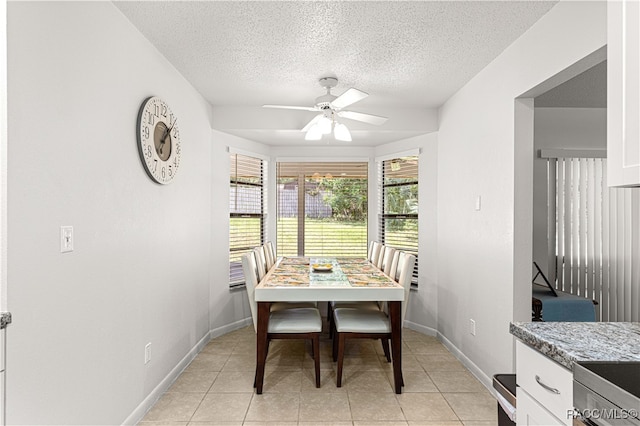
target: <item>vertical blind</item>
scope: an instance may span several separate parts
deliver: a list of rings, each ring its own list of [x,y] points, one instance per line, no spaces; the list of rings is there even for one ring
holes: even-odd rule
[[[277,252],[278,256],[321,256],[366,257],[367,245],[367,196],[368,162],[279,162],[276,167],[277,171]]]
[[[598,301],[597,312],[600,321],[630,321],[637,322],[640,318],[640,208],[640,188],[608,188],[606,181],[606,158],[548,158],[549,274],[559,290]]]
[[[229,201],[230,221],[229,233],[230,237],[229,270],[229,281],[231,286],[244,284],[244,276],[242,270],[242,255],[250,251],[255,247],[261,245],[264,241],[265,218],[264,213],[264,182],[263,161],[258,158],[237,154],[230,154],[230,197]]]
[[[384,244],[413,254],[418,258],[418,156],[410,156],[382,161],[381,166],[379,185],[381,189],[380,207],[379,240]],[[412,284],[417,286],[418,280],[418,261],[416,260],[413,276]]]

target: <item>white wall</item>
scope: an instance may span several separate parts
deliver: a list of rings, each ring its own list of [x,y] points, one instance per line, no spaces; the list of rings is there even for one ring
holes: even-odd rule
[[[152,401],[145,400],[189,356],[197,345],[208,337],[212,325],[231,324],[244,318],[227,307],[241,297],[229,293],[222,271],[209,272],[211,263],[224,249],[211,248],[212,216],[220,213],[212,189],[210,106],[110,2],[10,2],[8,9],[9,140],[8,157],[8,308],[15,318],[8,331],[7,368],[7,423],[12,424],[122,424],[130,415],[133,422]],[[174,183],[164,186],[153,183],[144,171],[136,145],[136,118],[143,99],[154,94],[167,101],[177,116],[184,146],[181,167]],[[60,254],[60,225],[74,225],[75,252]],[[152,361],[144,366],[144,345],[152,342]],[[216,310],[211,309],[210,294],[214,294]]]
[[[547,262],[547,160],[540,158],[539,153],[540,149],[589,149],[606,150],[606,109],[602,108],[535,108],[534,133],[534,171],[533,216],[533,258],[548,277]]]
[[[606,2],[560,2],[529,30],[467,84],[441,108],[438,138],[438,283],[438,331],[444,340],[461,352],[478,375],[489,387],[491,374],[513,372],[513,339],[508,330],[510,321],[527,317],[530,312],[530,292],[522,291],[530,285],[530,269],[513,267],[517,264],[531,265],[531,243],[526,247],[516,242],[521,234],[531,239],[531,211],[524,212],[515,210],[515,196],[532,199],[532,186],[514,187],[517,168],[532,168],[533,145],[515,149],[515,98],[606,44]],[[469,321],[472,317],[476,322],[476,337],[469,334]],[[477,196],[481,196],[481,211],[474,210]],[[516,157],[516,151],[529,151],[530,155]]]

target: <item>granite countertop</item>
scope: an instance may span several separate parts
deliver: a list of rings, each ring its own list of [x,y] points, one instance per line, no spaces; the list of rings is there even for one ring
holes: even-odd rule
[[[576,361],[640,361],[640,323],[633,322],[519,322],[510,324],[510,333],[530,346],[564,366],[571,369]]]
[[[7,325],[11,323],[12,320],[11,313],[7,312],[0,312],[0,329],[4,329]]]

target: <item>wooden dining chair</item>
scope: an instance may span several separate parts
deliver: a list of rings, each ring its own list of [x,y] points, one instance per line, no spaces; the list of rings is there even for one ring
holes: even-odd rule
[[[382,246],[379,242],[375,241],[372,241],[370,251],[369,249],[368,257],[368,261],[375,265],[378,261],[379,259]]]
[[[392,264],[390,271],[388,275],[392,278],[397,282],[400,282],[400,277],[404,268],[406,264],[403,260],[405,256],[409,255],[409,253],[402,251],[398,250],[395,255]],[[412,275],[415,264],[411,266],[411,273]]]
[[[333,337],[335,329],[333,322],[333,310],[337,308],[355,308],[371,310],[382,310],[386,304],[375,301],[351,301],[347,302],[341,301],[334,301],[332,302],[328,302],[328,309],[327,316],[329,323],[329,334],[331,339]],[[388,346],[383,340],[383,348],[388,360],[390,360],[390,356],[388,352]],[[392,258],[396,250],[389,247],[385,252]],[[387,262],[383,262],[383,266],[388,266],[387,270],[391,268],[391,258]],[[380,249],[384,246],[379,245],[379,242],[374,244],[378,244],[378,249]],[[372,242],[372,247],[374,242]]]
[[[333,341],[333,360],[338,362],[336,383],[337,387],[341,387],[345,347],[345,340],[355,338],[370,338],[383,340],[383,348],[388,348],[388,342],[391,337],[391,324],[387,313],[378,310],[351,308],[337,308],[333,310],[335,333]],[[399,282],[404,288],[404,298],[401,309],[401,322],[404,322],[411,284],[413,269],[416,260],[416,256],[402,252],[398,258],[402,266]]]
[[[380,269],[382,269],[382,263],[384,259],[385,254],[388,247],[384,244],[380,244],[380,247],[379,252],[376,258],[375,258],[374,265]]]
[[[257,275],[258,283],[266,274],[267,270],[267,265],[265,251],[263,246],[258,246],[253,249],[255,256],[256,263],[257,267]]]
[[[355,308],[373,310],[382,310],[386,304],[375,301],[364,301],[342,302],[337,301],[335,302],[329,302],[328,307],[329,334],[332,338],[335,328],[333,322],[333,310],[337,308]],[[392,260],[394,255],[397,251],[395,248],[385,247],[379,243],[371,241],[369,253],[371,253],[375,250],[379,250],[378,260],[382,259],[382,249],[385,248],[384,255],[385,258],[382,262],[382,271],[387,274],[391,267]],[[390,356],[388,350],[388,345],[383,340],[382,345],[388,360],[390,361]],[[374,245],[378,246],[374,249]]]
[[[398,275],[398,266],[399,262],[400,254],[405,252],[400,250],[396,250],[392,259],[389,271],[387,274],[388,275],[396,281],[398,281],[399,276]]]
[[[267,348],[264,363],[268,352],[269,342],[273,339],[311,339],[315,368],[315,375],[316,387],[320,388],[320,361],[319,340],[322,327],[321,315],[316,307],[309,308],[298,308],[284,309],[270,312],[267,333]],[[250,309],[255,331],[257,332],[257,303],[255,299],[255,288],[258,283],[256,256],[256,252],[252,251],[242,256],[242,263]],[[256,384],[254,379],[254,388]]]
[[[375,241],[371,240],[373,241],[370,241],[367,252],[367,260],[371,260],[373,249]]]
[[[271,269],[275,264],[276,260],[275,254],[272,242],[268,241],[269,242],[265,242],[262,246],[265,253],[266,265],[266,267],[267,271]]]
[[[394,248],[389,246],[385,246],[384,256],[383,254],[380,268],[385,274],[389,275],[392,267],[393,259],[397,250]]]

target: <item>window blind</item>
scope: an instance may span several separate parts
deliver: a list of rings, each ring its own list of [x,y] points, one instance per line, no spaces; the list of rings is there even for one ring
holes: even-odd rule
[[[230,213],[229,242],[230,251],[229,256],[229,282],[231,286],[244,285],[244,276],[242,270],[242,255],[250,251],[255,247],[261,245],[264,241],[265,218],[264,211],[264,183],[263,160],[239,154],[230,154],[230,188],[229,209]]]
[[[382,161],[379,176],[379,185],[381,189],[380,207],[379,240],[384,244],[416,255],[416,262],[413,274],[412,285],[417,286],[418,282],[418,182],[418,156],[409,156]]]
[[[280,162],[276,164],[277,174],[277,251],[279,256],[313,256],[366,257],[367,245],[367,198],[368,162]]]
[[[548,178],[549,278],[559,290],[598,301],[596,308],[597,318],[602,321],[638,321],[640,316],[640,264],[636,261],[640,255],[640,188],[608,188],[606,181],[606,158],[548,158]]]

